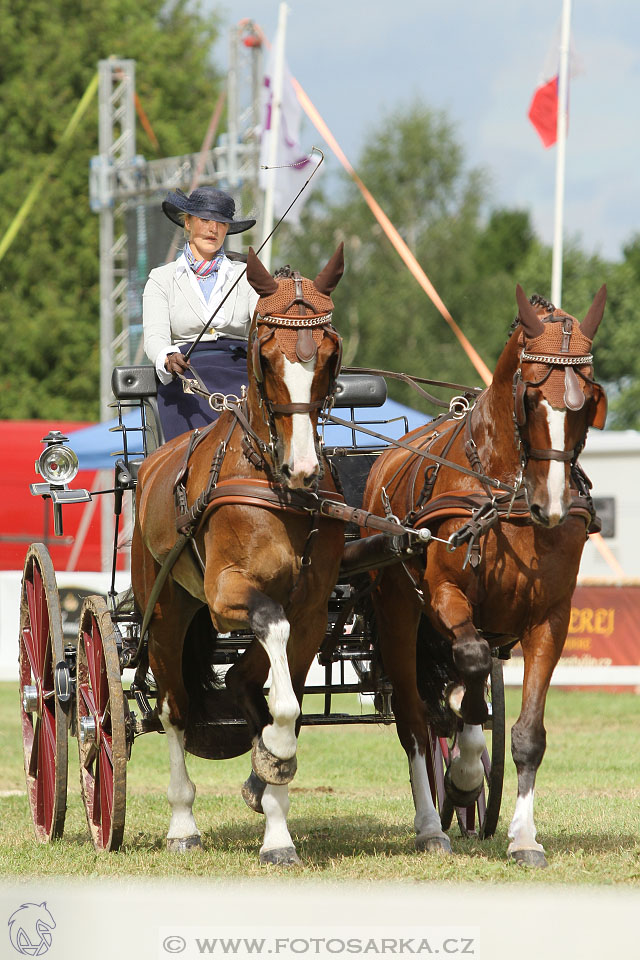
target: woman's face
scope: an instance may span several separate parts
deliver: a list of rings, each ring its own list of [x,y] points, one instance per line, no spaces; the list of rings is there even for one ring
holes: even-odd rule
[[[195,257],[202,260],[211,260],[222,246],[228,231],[228,224],[212,220],[204,220],[195,216],[185,215],[185,228],[188,232],[190,246]]]

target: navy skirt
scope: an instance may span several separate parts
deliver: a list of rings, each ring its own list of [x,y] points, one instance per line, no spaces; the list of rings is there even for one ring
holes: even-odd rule
[[[247,386],[247,345],[244,341],[221,338],[215,341],[197,344],[190,357],[191,364],[211,392],[240,395],[242,385]],[[187,431],[203,427],[217,419],[218,415],[209,405],[206,399],[195,394],[191,395],[184,392],[181,380],[177,379],[167,384],[158,384],[158,411],[164,434],[165,442]],[[191,344],[187,343],[176,346],[184,354]]]

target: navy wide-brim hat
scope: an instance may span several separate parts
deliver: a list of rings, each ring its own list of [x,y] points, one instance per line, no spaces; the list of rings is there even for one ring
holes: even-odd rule
[[[215,220],[229,225],[228,234],[235,234],[240,233],[255,225],[256,219],[234,220],[235,212],[235,203],[231,196],[212,187],[205,186],[193,190],[189,196],[179,190],[168,193],[162,204],[162,210],[169,219],[182,227],[184,214],[192,215],[204,220]]]

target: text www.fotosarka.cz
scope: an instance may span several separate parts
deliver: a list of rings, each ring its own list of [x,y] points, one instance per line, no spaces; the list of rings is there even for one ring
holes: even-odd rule
[[[158,958],[179,955],[184,958],[208,956],[245,958],[271,956],[285,958],[299,957],[362,956],[377,957],[422,956],[480,957],[478,928],[429,927],[402,931],[350,929],[314,931],[269,932],[269,936],[247,936],[247,931],[225,931],[195,927],[160,930]]]

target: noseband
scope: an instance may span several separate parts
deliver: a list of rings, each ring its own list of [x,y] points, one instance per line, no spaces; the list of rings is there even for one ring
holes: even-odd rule
[[[513,417],[516,445],[520,453],[522,471],[526,466],[529,459],[576,463],[586,441],[587,429],[579,442],[572,450],[540,449],[530,447],[522,433],[527,421],[525,402],[526,393],[528,388],[539,388],[547,382],[553,371],[563,367],[565,376],[564,403],[568,410],[577,411],[583,408],[586,398],[578,378],[603,392],[601,386],[582,372],[579,368],[593,364],[593,354],[573,354],[569,352],[574,320],[567,315],[557,319],[553,313],[542,319],[543,324],[562,319],[562,337],[559,352],[546,354],[522,351],[519,364],[513,379],[513,394],[514,402]],[[548,370],[536,381],[524,379],[522,373],[522,362],[529,362],[548,366]]]

